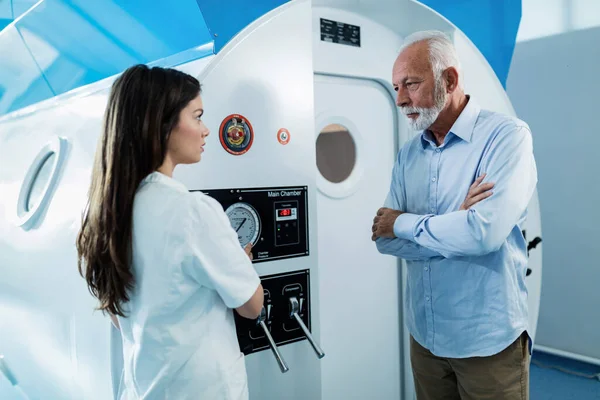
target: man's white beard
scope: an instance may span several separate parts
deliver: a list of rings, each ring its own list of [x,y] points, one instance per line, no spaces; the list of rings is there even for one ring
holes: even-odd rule
[[[416,131],[421,131],[429,128],[434,123],[445,106],[448,95],[445,90],[443,83],[440,81],[436,82],[434,97],[434,106],[430,108],[416,107],[402,107],[401,110],[407,117],[410,128]],[[408,114],[418,113],[418,117],[415,119],[409,118]]]

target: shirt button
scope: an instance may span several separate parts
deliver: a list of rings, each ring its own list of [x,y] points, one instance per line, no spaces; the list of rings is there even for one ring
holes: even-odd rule
[[[429,303],[430,297],[428,296],[426,296],[426,301],[428,301]]]
[[[424,270],[427,271],[430,269],[427,267],[425,267]]]
[[[435,208],[432,207],[431,210],[431,212],[435,212]]]
[[[438,147],[438,149],[436,149],[436,152],[439,153],[441,151]]]
[[[432,178],[432,182],[436,182],[437,179],[434,177]]]

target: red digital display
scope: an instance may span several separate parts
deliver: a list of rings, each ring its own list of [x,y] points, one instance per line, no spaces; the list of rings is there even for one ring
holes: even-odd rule
[[[281,217],[291,216],[291,209],[282,209],[278,210],[278,216]]]

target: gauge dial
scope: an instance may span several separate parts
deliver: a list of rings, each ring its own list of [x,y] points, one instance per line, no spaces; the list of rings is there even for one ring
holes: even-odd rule
[[[239,202],[241,203],[236,203],[227,208],[226,213],[230,221],[231,225],[236,232],[241,245],[244,248],[249,242],[254,246],[259,239],[261,228],[261,223],[258,214],[254,208],[249,204]]]

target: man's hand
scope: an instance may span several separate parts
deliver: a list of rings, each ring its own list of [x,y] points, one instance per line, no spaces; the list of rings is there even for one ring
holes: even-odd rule
[[[396,222],[397,217],[403,213],[402,211],[395,210],[387,208],[380,208],[378,211],[376,216],[373,221],[372,232],[372,240],[375,241],[378,237],[393,238],[395,237],[394,230],[393,231],[395,220]]]
[[[378,237],[393,238],[395,237],[393,229],[396,218],[404,212],[387,208],[380,208],[377,213],[377,216],[373,219],[372,234],[372,240],[375,241]],[[486,174],[479,176],[471,186],[465,200],[458,210],[466,210],[481,201],[489,197],[494,193],[490,190],[494,187],[494,183],[487,182],[482,184],[483,179],[485,178]]]
[[[250,242],[249,245],[248,243],[244,249],[244,250],[248,256],[250,260],[253,260],[252,248],[252,244]]]
[[[486,174],[483,174],[475,180],[475,182],[471,185],[468,193],[463,203],[458,210],[468,210],[472,206],[477,203],[491,196],[493,192],[490,190],[494,187],[494,183],[487,182],[481,185],[482,180],[485,178]]]

